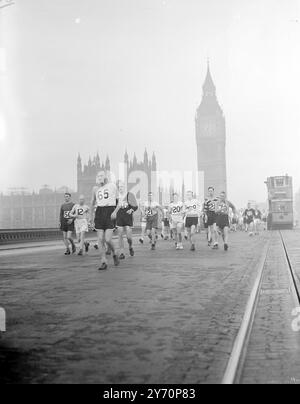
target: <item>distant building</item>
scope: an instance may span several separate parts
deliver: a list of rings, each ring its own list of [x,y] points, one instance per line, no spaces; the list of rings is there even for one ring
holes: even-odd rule
[[[216,88],[211,76],[210,69],[208,63],[206,78],[203,87],[202,101],[196,112],[195,124],[197,148],[198,160],[198,171],[204,172],[204,195],[206,195],[209,186],[214,186],[217,195],[222,191],[227,192],[226,159],[226,136],[225,119],[223,113],[216,96]]]
[[[142,161],[138,161],[135,152],[132,159],[130,161],[127,151],[125,152],[124,159],[124,164],[127,175],[124,177],[127,178],[127,182],[128,190],[131,191],[138,190],[135,193],[138,200],[143,200],[147,199],[147,194],[151,191],[154,195],[155,198],[159,198],[159,190],[157,184],[157,163],[155,153],[153,153],[151,158],[149,158],[147,150],[144,151],[144,157]]]
[[[67,191],[72,193],[74,199],[77,199],[77,194],[75,193],[67,187],[62,187],[57,190],[52,190],[47,186],[45,186],[37,193],[19,192],[15,191],[8,195],[0,194],[0,229],[49,228],[58,228],[59,214],[60,207],[64,200],[64,193]]]
[[[110,161],[107,156],[105,163],[100,163],[100,158],[98,152],[97,155],[93,159],[89,158],[88,163],[84,165],[82,164],[82,160],[80,155],[78,155],[77,164],[77,190],[79,194],[83,194],[86,198],[90,199],[91,197],[92,189],[95,185],[95,181],[97,173],[101,170],[110,170]]]
[[[76,192],[65,186],[55,190],[51,189],[48,185],[44,185],[37,193],[30,193],[27,189],[21,188],[11,188],[8,195],[0,194],[0,229],[49,228],[58,228],[59,214],[60,207],[64,200],[64,194],[66,191],[71,193],[74,202],[78,200],[80,194],[84,194],[89,205],[93,186],[94,186],[97,172],[101,170],[111,170],[109,157],[106,158],[105,162],[101,162],[98,153],[93,159],[89,158],[88,163],[84,165],[79,154],[77,161],[77,190]],[[135,153],[131,161],[126,151],[124,158],[124,166],[127,171],[128,190],[133,190],[137,185],[147,183],[147,187],[141,186],[142,192],[137,192],[137,198],[143,200],[147,199],[147,193],[149,189],[154,193],[155,197],[159,198],[160,192],[157,186],[155,176],[151,172],[156,172],[157,166],[156,158],[155,154],[149,159],[147,151],[145,151],[143,160],[138,162]],[[137,222],[139,214],[135,214]]]

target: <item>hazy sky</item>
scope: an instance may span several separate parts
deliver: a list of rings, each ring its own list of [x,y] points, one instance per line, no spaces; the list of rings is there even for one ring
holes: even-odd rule
[[[196,169],[196,148],[194,124],[195,111],[201,100],[207,57],[209,57],[212,75],[216,85],[218,99],[224,111],[227,127],[227,161],[229,198],[240,206],[250,199],[263,201],[267,198],[264,182],[267,176],[288,173],[294,177],[295,187],[300,188],[299,156],[300,152],[300,121],[299,106],[300,82],[300,2],[295,0],[19,0],[14,0],[15,4],[0,10],[0,191],[19,186],[37,189],[43,184],[54,186],[69,185],[76,188],[76,158],[79,150],[85,161],[98,150],[103,160],[107,153],[115,164],[123,157],[125,148],[142,158],[145,145],[151,153],[155,149],[160,169]]]

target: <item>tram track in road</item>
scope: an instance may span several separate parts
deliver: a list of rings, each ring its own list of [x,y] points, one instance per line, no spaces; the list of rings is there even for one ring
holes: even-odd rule
[[[287,245],[284,239],[283,235],[281,231],[279,231],[282,243],[285,253],[289,269],[291,278],[292,280],[294,293],[295,293],[297,297],[298,305],[300,305],[300,281],[299,277],[294,270],[292,265],[291,260],[289,256]]]
[[[289,277],[289,290],[294,306],[300,306],[300,280],[293,268],[286,243],[283,235],[281,231],[274,231],[271,235],[270,239],[265,247],[257,268],[257,276],[246,306],[242,322],[238,333],[234,342],[233,346],[227,365],[226,370],[223,377],[222,384],[238,384],[242,383],[242,376],[244,369],[245,362],[247,357],[249,345],[253,329],[254,322],[257,314],[258,306],[263,291],[262,286],[266,268],[267,261],[270,257],[271,244],[279,235],[282,252],[286,261],[286,266],[281,270],[289,272],[285,275]]]

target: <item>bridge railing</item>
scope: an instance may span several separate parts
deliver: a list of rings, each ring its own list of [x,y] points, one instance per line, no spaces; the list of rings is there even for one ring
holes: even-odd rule
[[[22,243],[40,241],[60,240],[62,237],[62,233],[59,229],[47,228],[42,228],[40,229],[24,229],[4,230],[0,230],[0,245],[9,244]],[[96,238],[96,232],[89,232],[87,237],[92,238]],[[133,234],[138,234],[140,230],[136,226],[133,230]]]
[[[61,238],[61,232],[57,229],[49,229],[44,228],[40,229],[24,229],[4,230],[0,230],[0,244],[8,244],[21,242],[25,242],[47,240],[55,240]]]

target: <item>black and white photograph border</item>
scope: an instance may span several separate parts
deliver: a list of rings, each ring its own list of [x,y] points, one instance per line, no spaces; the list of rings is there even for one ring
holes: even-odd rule
[[[82,384],[99,386],[96,400],[200,399],[199,386],[207,384],[300,384],[300,178],[299,174],[300,0],[227,0],[4,0],[0,1],[0,384]]]

